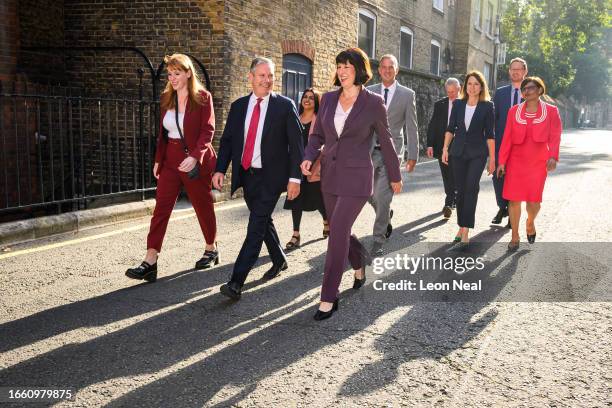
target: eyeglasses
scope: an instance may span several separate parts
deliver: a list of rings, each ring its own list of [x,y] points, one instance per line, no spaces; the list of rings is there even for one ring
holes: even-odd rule
[[[521,89],[522,92],[528,92],[534,90],[539,89],[539,87],[535,85],[529,85],[522,88]]]

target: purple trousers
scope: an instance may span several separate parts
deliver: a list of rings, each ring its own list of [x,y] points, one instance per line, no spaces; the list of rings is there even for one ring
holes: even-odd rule
[[[328,302],[334,302],[338,296],[338,290],[345,267],[347,259],[353,269],[361,268],[367,255],[367,251],[355,236],[351,234],[352,226],[367,201],[368,197],[349,197],[323,193],[323,197],[330,227],[330,232],[324,270],[324,275],[321,293],[321,301]]]

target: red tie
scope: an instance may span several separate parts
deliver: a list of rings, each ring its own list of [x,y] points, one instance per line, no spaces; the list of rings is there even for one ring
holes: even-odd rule
[[[253,110],[249,126],[245,145],[242,160],[242,167],[246,170],[250,168],[253,156],[255,143],[257,132],[260,114],[260,105],[263,98],[257,98],[257,102]]]

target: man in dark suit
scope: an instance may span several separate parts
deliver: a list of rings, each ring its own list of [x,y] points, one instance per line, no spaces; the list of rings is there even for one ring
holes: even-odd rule
[[[241,297],[241,290],[249,272],[257,260],[264,242],[272,260],[272,267],[263,275],[267,279],[272,279],[288,266],[271,215],[282,192],[286,190],[288,199],[292,200],[299,195],[301,178],[300,166],[304,152],[302,136],[302,129],[295,106],[290,99],[272,92],[274,81],[274,63],[267,58],[257,57],[252,62],[248,76],[253,92],[234,101],[231,106],[221,140],[215,173],[212,180],[214,188],[223,189],[224,174],[232,161],[231,194],[242,186],[245,200],[250,212],[246,237],[235,263],[230,281],[220,287],[221,293],[236,301]]]
[[[442,176],[445,193],[445,202],[442,211],[445,218],[449,218],[452,214],[452,210],[455,206],[455,202],[456,196],[453,177],[450,165],[444,164],[441,160],[445,134],[451,114],[453,103],[458,97],[461,86],[459,80],[451,77],[446,80],[445,85],[447,96],[435,102],[433,114],[428,126],[427,137],[427,154],[429,158],[435,157],[438,161]]]
[[[508,112],[511,107],[523,101],[520,90],[521,83],[528,73],[527,65],[526,61],[520,58],[515,58],[510,61],[509,72],[511,83],[512,84],[497,88],[493,100],[495,107],[495,148],[496,161],[502,142]],[[508,216],[508,201],[502,198],[503,184],[503,176],[498,178],[495,171],[493,174],[493,183],[498,207],[498,211],[492,221],[493,224],[500,224],[503,218]],[[509,221],[507,227],[511,227]]]

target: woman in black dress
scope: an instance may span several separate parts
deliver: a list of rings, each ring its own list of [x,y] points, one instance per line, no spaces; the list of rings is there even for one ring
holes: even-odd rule
[[[302,182],[299,196],[292,200],[286,200],[283,208],[292,210],[293,226],[293,235],[290,240],[286,245],[287,250],[298,248],[300,244],[300,225],[303,211],[319,211],[323,219],[323,237],[327,238],[329,234],[329,227],[321,192],[320,181],[310,182],[305,179]],[[308,138],[310,131],[314,126],[319,105],[320,95],[312,88],[308,88],[303,92],[299,108],[300,120],[303,126],[303,138],[304,146],[308,145]]]

